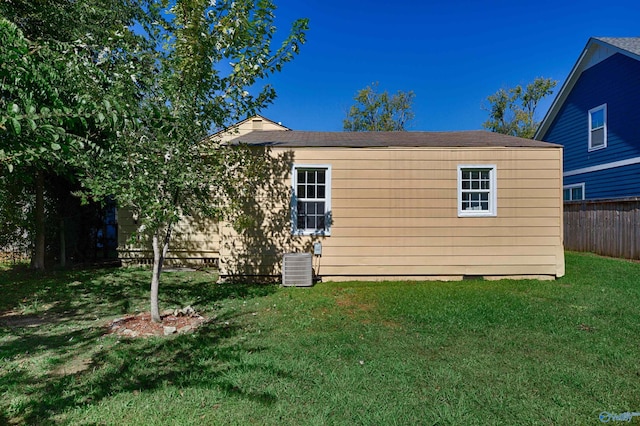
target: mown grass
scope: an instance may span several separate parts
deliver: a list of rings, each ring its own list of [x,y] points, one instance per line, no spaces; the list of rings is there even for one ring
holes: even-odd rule
[[[26,271],[1,271],[0,334],[0,423],[114,425],[299,424],[599,424],[598,415],[603,411],[618,413],[640,411],[640,264],[585,254],[567,253],[567,276],[554,282],[524,281],[402,282],[322,283],[310,289],[214,284],[215,277],[207,273],[166,273],[161,289],[162,309],[190,305],[212,319],[195,334],[163,338],[126,340],[104,335],[104,324],[124,313],[147,309],[149,271],[128,269],[57,272],[38,278]],[[6,312],[22,312],[32,325],[9,326],[6,320]]]

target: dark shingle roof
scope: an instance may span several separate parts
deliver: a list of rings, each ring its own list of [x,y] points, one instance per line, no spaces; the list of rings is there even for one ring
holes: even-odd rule
[[[620,49],[622,49],[632,53],[636,55],[640,55],[640,37],[593,37],[597,40],[609,44]]]
[[[254,131],[245,135],[232,139],[230,143],[244,143],[252,145],[279,147],[526,147],[559,148],[560,145],[485,131],[420,132],[325,132],[303,131]]]

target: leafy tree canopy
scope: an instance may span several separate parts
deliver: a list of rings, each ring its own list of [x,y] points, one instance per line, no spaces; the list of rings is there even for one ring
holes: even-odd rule
[[[70,180],[77,180],[78,168],[76,161],[84,155],[98,155],[104,146],[104,141],[113,136],[118,128],[135,122],[130,117],[131,105],[136,105],[140,88],[132,78],[136,55],[149,47],[147,40],[131,31],[133,23],[147,16],[140,3],[127,0],[7,0],[0,3],[0,175],[3,183],[35,185],[35,248],[31,266],[37,269],[44,269],[44,198],[45,176],[64,176]],[[16,216],[5,203],[0,211],[0,220]],[[4,177],[4,173],[17,174],[15,178]],[[16,187],[13,193],[20,193]]]
[[[307,20],[303,19],[294,22],[289,33],[275,50],[270,47],[276,30],[274,24],[275,5],[271,1],[235,0],[177,0],[170,4],[152,1],[149,6],[150,19],[141,22],[147,38],[156,44],[141,59],[154,71],[147,75],[136,75],[136,80],[146,89],[136,106],[136,125],[122,128],[101,157],[85,157],[87,174],[83,181],[90,197],[114,197],[121,208],[130,208],[137,218],[140,235],[149,235],[154,254],[153,276],[151,286],[151,312],[153,320],[160,321],[157,296],[160,275],[176,223],[188,216],[202,216],[222,218],[249,194],[256,179],[261,179],[261,157],[247,154],[244,148],[229,149],[221,145],[219,140],[207,137],[212,128],[224,128],[264,107],[275,98],[275,90],[263,81],[292,59],[305,39]]]
[[[100,134],[124,123],[127,115],[126,103],[137,90],[130,78],[131,58],[145,39],[132,33],[129,27],[143,12],[131,6],[124,0],[84,1],[46,0],[39,2],[15,0],[3,3],[0,8],[0,136],[2,143],[0,162],[10,170],[21,164],[35,165],[40,168],[64,169],[79,150],[96,149]]]
[[[85,200],[115,199],[119,207],[131,209],[138,219],[139,235],[150,235],[155,254],[151,290],[151,310],[154,320],[159,320],[157,298],[159,278],[175,224],[188,215],[223,217],[251,190],[251,183],[264,177],[259,155],[247,155],[245,148],[226,149],[214,138],[206,138],[212,129],[221,129],[260,110],[275,99],[275,90],[263,81],[297,54],[306,37],[307,19],[296,20],[282,42],[273,49],[275,6],[270,0],[142,0],[44,0],[37,2],[10,0],[0,5],[0,163],[8,170],[24,166],[73,172],[82,185]]]
[[[411,108],[415,95],[413,91],[405,92],[399,91],[395,94],[391,95],[386,91],[378,94],[378,83],[375,83],[359,91],[353,99],[357,102],[349,110],[346,117],[343,122],[343,129],[346,131],[404,131],[408,122],[414,118],[414,114]]]
[[[509,89],[500,89],[494,94],[488,97],[489,107],[484,109],[489,110],[489,118],[481,125],[486,129],[499,133],[527,138],[532,138],[539,124],[535,116],[536,109],[540,101],[545,97],[552,94],[557,81],[547,78],[538,77],[524,88],[520,85]]]

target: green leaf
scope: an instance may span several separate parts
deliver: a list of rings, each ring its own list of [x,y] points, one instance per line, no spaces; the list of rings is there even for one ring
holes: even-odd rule
[[[55,151],[59,150],[61,149],[61,145],[57,143],[55,143],[55,142],[51,144],[51,148]]]
[[[12,117],[10,118],[11,124],[12,126],[16,135],[20,135],[21,131],[21,127],[20,122],[16,119]]]
[[[37,126],[36,122],[32,119],[28,119],[27,122],[31,131],[35,131],[37,127]]]
[[[8,166],[8,167],[10,174],[13,170],[13,164],[9,163]]]
[[[8,112],[15,114],[17,114],[20,112],[20,108],[17,104],[13,103],[10,103],[8,107]]]
[[[99,122],[103,122],[105,119],[105,117],[103,113],[102,112],[98,112],[97,118]]]

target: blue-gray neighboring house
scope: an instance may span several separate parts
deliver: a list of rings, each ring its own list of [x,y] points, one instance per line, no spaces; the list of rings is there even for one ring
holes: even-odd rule
[[[551,141],[564,146],[563,187],[565,201],[607,199],[640,196],[640,37],[611,38],[607,37],[594,37],[589,40],[542,122],[534,138],[543,141]]]

